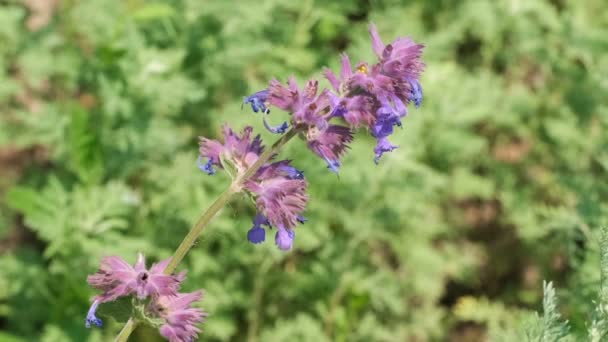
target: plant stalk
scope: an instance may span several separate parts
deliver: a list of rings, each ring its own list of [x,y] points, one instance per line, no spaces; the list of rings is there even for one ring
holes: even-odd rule
[[[127,342],[130,335],[133,332],[137,325],[137,322],[131,317],[124,326],[119,333],[115,339],[114,342]]]
[[[241,175],[235,178],[231,184],[211,205],[200,217],[182,241],[174,253],[169,263],[163,272],[166,274],[172,274],[199,237],[203,230],[211,221],[215,216],[232,198],[236,194],[240,192],[245,181],[255,174],[260,168],[277,154],[286,143],[298,133],[298,129],[292,128],[279,138],[268,150],[264,151],[252,166]],[[131,317],[117,336],[114,342],[126,342],[138,323]]]

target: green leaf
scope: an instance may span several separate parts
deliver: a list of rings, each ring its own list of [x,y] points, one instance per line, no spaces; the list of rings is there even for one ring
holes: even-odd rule
[[[28,340],[23,339],[20,337],[3,332],[0,331],[0,341],[5,342],[24,342]]]
[[[24,213],[30,213],[35,212],[37,207],[39,195],[37,192],[32,189],[24,187],[17,186],[10,189],[7,194],[6,197],[7,204],[12,208],[16,210],[20,211]]]
[[[233,179],[235,179],[238,173],[238,169],[234,162],[229,158],[225,158],[227,157],[222,153],[221,155],[220,153],[220,161],[222,166],[228,175]]]
[[[101,304],[97,312],[100,317],[105,318],[112,318],[118,322],[123,323],[127,321],[132,316],[133,312],[133,306],[132,301],[130,297],[124,297],[114,301]]]
[[[174,8],[166,4],[162,3],[152,3],[144,6],[136,10],[133,14],[133,18],[138,21],[148,21],[166,18],[176,15]]]
[[[528,341],[543,342],[556,342],[561,340],[568,336],[569,328],[568,321],[562,321],[557,305],[558,305],[554,287],[553,286],[552,282],[543,282],[543,291],[544,295],[543,300],[543,317],[537,317],[536,323],[526,329],[526,334]]]
[[[71,167],[83,182],[88,183],[98,183],[103,176],[104,168],[102,154],[101,143],[91,119],[91,115],[80,107],[74,106],[72,110],[71,120],[69,128],[69,142]]]

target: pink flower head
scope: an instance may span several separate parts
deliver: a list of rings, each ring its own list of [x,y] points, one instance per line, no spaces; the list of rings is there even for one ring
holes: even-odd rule
[[[146,270],[144,257],[140,252],[136,263],[132,266],[120,257],[114,256],[104,257],[101,262],[99,270],[94,274],[87,277],[87,281],[91,287],[104,291],[103,293],[96,296],[87,315],[85,324],[87,328],[93,324],[100,327],[102,323],[95,315],[98,305],[105,302],[113,301],[120,297],[132,295],[136,295],[140,300],[149,297],[155,298],[159,296],[175,295],[179,289],[180,283],[185,279],[185,273],[180,273],[176,275],[166,275],[163,272],[171,259],[167,259],[151,266],[150,270]]]
[[[353,95],[355,96],[343,97],[333,96],[332,99],[332,111],[331,109],[332,116],[343,118],[352,128],[358,128],[362,126],[371,126],[375,120],[373,112],[375,102],[373,98],[365,95]]]
[[[384,45],[374,24],[371,24],[369,30],[372,41],[372,46],[376,54],[380,60],[381,70],[383,74],[399,79],[418,79],[425,66],[421,60],[422,52],[424,45],[416,43],[409,38],[398,38],[388,45]]]
[[[162,296],[156,299],[152,304],[152,311],[161,318],[164,319],[164,323],[160,328],[160,334],[171,342],[188,342],[193,341],[201,331],[197,324],[202,323],[207,315],[199,308],[191,308],[192,303],[202,300],[202,290],[190,293],[180,293],[170,296]]]
[[[102,302],[112,301],[120,297],[135,294],[140,300],[150,296],[171,295],[176,293],[179,288],[181,281],[185,278],[185,274],[181,273],[176,275],[167,275],[163,273],[164,269],[169,264],[170,258],[153,265],[148,271],[145,267],[145,257],[140,253],[137,261],[133,267],[120,257],[114,256],[104,257],[101,262],[99,270],[94,274],[87,277],[87,280],[90,286],[104,292],[96,297]]]
[[[293,76],[289,78],[287,88],[282,83],[275,79],[271,80],[268,89],[268,95],[267,99],[268,103],[285,111],[292,112],[295,110],[296,106],[299,106],[302,100],[302,95],[300,90],[294,77]]]
[[[309,130],[307,135],[308,147],[316,154],[322,158],[327,162],[329,168],[332,172],[337,173],[340,166],[340,158],[345,153],[348,148],[348,144],[354,139],[351,131],[348,127],[337,125],[330,125],[328,128],[322,131]]]
[[[264,148],[259,134],[252,139],[251,135],[253,128],[248,126],[244,128],[240,137],[228,126],[225,124],[223,128],[224,140],[223,144],[218,141],[200,137],[200,148],[199,167],[204,171],[211,175],[215,173],[213,165],[223,168],[222,161],[222,157],[233,162],[236,167],[238,172],[243,172],[251,166],[258,158]],[[208,158],[207,164],[200,163],[200,158]]]
[[[376,155],[373,161],[378,162],[383,153],[393,151],[397,146],[391,144],[387,139],[394,131],[393,127],[402,125],[401,120],[407,113],[407,104],[413,101],[416,107],[420,107],[423,96],[422,88],[418,79],[424,68],[424,64],[421,60],[423,45],[417,44],[408,38],[398,38],[388,45],[383,43],[375,26],[371,24],[369,29],[373,49],[378,57],[378,62],[372,65],[362,62],[352,70],[350,59],[344,53],[341,58],[341,70],[339,79],[331,70],[325,70],[324,74],[336,92],[331,94],[331,116],[343,118],[351,128],[367,127],[371,133],[378,141],[374,150]]]
[[[384,45],[377,31],[376,27],[372,24],[369,29],[373,49],[380,60],[377,67],[381,74],[388,76],[394,80],[393,93],[406,102],[413,101],[418,108],[423,98],[422,89],[418,80],[425,66],[421,59],[422,53],[424,46],[416,43],[409,38],[398,38],[388,45]]]
[[[308,185],[301,172],[290,165],[290,161],[284,160],[267,165],[260,169],[253,178],[245,183],[245,188],[250,191],[255,195],[256,205],[259,213],[265,217],[271,226],[280,227],[291,228],[301,221],[301,214],[304,210],[308,201],[307,188]]]
[[[318,81],[314,80],[309,80],[303,90],[299,88],[294,78],[290,77],[287,87],[276,80],[271,81],[268,89],[269,93],[268,101],[271,105],[292,113],[292,124],[295,126],[314,126],[322,128],[326,127],[330,114],[331,97],[328,90],[324,90],[318,95]]]
[[[352,76],[352,68],[349,56],[345,52],[341,56],[341,65],[340,78],[337,77],[331,70],[326,68],[324,71],[324,74],[334,89],[337,94],[341,95],[345,95],[348,91],[347,87],[347,82]]]

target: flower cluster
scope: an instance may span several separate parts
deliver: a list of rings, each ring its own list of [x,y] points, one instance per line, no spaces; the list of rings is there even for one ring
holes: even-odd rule
[[[291,127],[306,140],[308,148],[326,162],[329,170],[338,174],[342,158],[353,139],[353,130],[365,127],[376,140],[374,163],[378,163],[382,155],[397,148],[387,138],[393,134],[395,126],[402,127],[401,119],[407,115],[407,105],[413,102],[416,107],[420,106],[423,97],[419,77],[425,66],[421,60],[423,46],[407,38],[398,38],[386,46],[382,41],[373,23],[370,27],[372,47],[379,60],[373,65],[363,62],[358,63],[353,70],[350,59],[346,54],[342,54],[340,76],[328,69],[323,72],[333,89],[319,90],[319,81],[310,79],[302,89],[292,76],[285,85],[275,79],[271,80],[267,88],[243,99],[245,104],[249,104],[254,112],[262,114],[264,125],[271,133],[283,134],[290,126],[287,122],[274,126],[267,121],[271,106],[291,113]],[[265,228],[277,227],[275,242],[281,250],[291,249],[295,235],[294,227],[305,220],[301,215],[308,199],[306,193],[307,184],[301,171],[292,167],[290,161],[285,160],[264,165],[249,179],[245,180],[244,187],[254,198],[258,212],[253,221],[253,226],[247,233],[248,240],[253,243],[259,243],[265,240]],[[238,175],[242,175],[260,156],[263,150],[259,135],[251,139],[252,128],[247,126],[240,137],[230,129],[224,126],[224,143],[201,137],[199,163],[200,169],[211,175],[215,173],[214,167],[225,168],[224,162],[231,162]]]
[[[307,221],[302,215],[308,202],[307,183],[302,172],[293,166],[291,160],[274,160],[281,145],[297,134],[305,140],[309,149],[326,162],[329,170],[338,174],[342,159],[353,139],[353,131],[365,127],[377,141],[374,160],[377,164],[382,155],[397,148],[387,138],[393,134],[395,126],[401,127],[410,102],[419,107],[423,97],[419,77],[424,68],[421,58],[423,46],[407,38],[399,38],[386,45],[381,40],[375,26],[371,24],[370,31],[373,49],[379,60],[373,65],[363,62],[358,63],[353,70],[349,56],[342,54],[340,76],[327,69],[323,73],[333,88],[320,90],[318,80],[310,80],[301,88],[292,76],[285,85],[275,79],[264,89],[244,98],[243,104],[249,104],[255,113],[261,113],[265,127],[272,133],[283,134],[291,127],[291,131],[284,136],[266,154],[260,136],[252,136],[253,128],[248,126],[239,135],[226,125],[223,129],[223,142],[201,137],[198,162],[199,169],[210,175],[216,174],[216,168],[226,170],[234,179],[231,189],[246,192],[253,200],[257,210],[252,227],[247,233],[247,239],[255,245],[266,240],[266,230],[276,228],[275,243],[280,250],[289,250],[293,246],[296,226]],[[141,253],[133,266],[117,256],[103,258],[98,272],[87,278],[89,285],[103,292],[94,298],[86,318],[85,327],[101,326],[102,322],[96,315],[98,305],[131,295],[138,319],[158,328],[162,336],[173,342],[193,341],[201,330],[196,326],[207,316],[202,310],[190,306],[202,298],[202,292],[178,293],[185,274],[164,274],[170,260],[163,261],[147,269]],[[290,122],[273,125],[267,122],[271,106],[291,113]],[[187,252],[192,245],[181,244],[177,252]]]
[[[169,275],[163,273],[170,259],[152,265],[149,270],[146,268],[144,255],[139,254],[136,263],[132,266],[120,257],[115,256],[103,257],[98,271],[87,278],[89,285],[103,292],[95,297],[87,315],[85,324],[88,329],[93,325],[100,327],[103,322],[95,315],[100,304],[113,301],[121,297],[133,296],[143,304],[145,299],[150,299],[147,311],[155,317],[164,320],[160,330],[161,335],[173,342],[184,341],[190,341],[201,331],[196,327],[197,323],[202,322],[205,316],[202,310],[195,308],[190,308],[190,304],[201,299],[201,291],[188,294],[178,293],[181,283],[185,278],[185,273]]]
[[[289,159],[275,162],[269,162],[263,165],[249,178],[244,182],[243,187],[255,201],[258,212],[253,222],[253,226],[247,234],[248,240],[255,244],[263,242],[265,238],[265,230],[262,226],[271,229],[276,226],[275,244],[282,250],[289,250],[292,246],[295,235],[293,228],[305,220],[301,215],[305,208],[308,200],[307,191],[307,183],[302,172],[292,166]],[[242,176],[259,158],[264,149],[259,135],[253,138],[251,137],[252,127],[245,127],[241,135],[237,135],[228,127],[224,125],[224,142],[204,138],[200,138],[200,148],[199,167],[210,175],[215,173],[214,167],[226,168],[228,162],[235,169],[236,177]],[[203,158],[207,159],[206,164],[201,163]]]
[[[275,79],[271,81],[268,88],[245,98],[245,103],[250,104],[255,112],[270,113],[269,106],[278,108],[291,113],[291,124],[303,132],[309,148],[316,154],[325,160],[330,170],[337,173],[340,166],[340,158],[344,154],[353,138],[352,130],[364,127],[377,139],[374,160],[377,164],[383,153],[391,151],[398,147],[390,143],[388,138],[393,132],[395,126],[402,127],[401,119],[407,115],[407,104],[413,102],[416,107],[420,106],[423,96],[419,78],[424,66],[421,60],[423,46],[407,38],[398,38],[386,46],[382,41],[373,23],[370,27],[372,47],[379,60],[373,65],[363,62],[358,63],[353,71],[350,59],[346,54],[342,55],[340,76],[326,68],[324,74],[334,90],[318,90],[318,81],[310,79],[302,90],[292,77],[285,86]],[[277,128],[270,126],[272,132],[283,132],[287,127],[286,123]],[[346,126],[332,123],[334,118],[342,121]]]

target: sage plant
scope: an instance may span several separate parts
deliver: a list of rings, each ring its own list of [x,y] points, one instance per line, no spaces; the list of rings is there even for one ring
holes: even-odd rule
[[[202,215],[180,244],[171,258],[146,268],[144,257],[140,254],[134,267],[118,256],[104,257],[98,272],[88,277],[89,285],[103,292],[94,297],[85,322],[86,326],[102,326],[102,321],[95,315],[99,306],[122,297],[131,297],[133,302],[133,315],[117,336],[116,341],[126,341],[137,324],[144,323],[158,328],[162,336],[173,342],[194,340],[200,331],[197,325],[203,321],[205,314],[202,310],[190,306],[202,298],[202,292],[179,293],[180,285],[185,277],[185,273],[174,273],[177,267],[211,219],[238,193],[244,193],[254,201],[257,211],[250,228],[245,235],[251,243],[258,244],[266,241],[266,232],[275,229],[274,241],[279,250],[288,251],[293,247],[298,226],[307,220],[302,216],[309,199],[307,192],[308,185],[303,172],[295,167],[291,160],[276,160],[281,148],[292,138],[299,136],[311,151],[325,162],[330,172],[338,173],[342,164],[341,159],[348,150],[355,130],[366,129],[376,140],[373,160],[377,164],[384,153],[398,148],[387,139],[394,133],[395,126],[400,127],[411,103],[419,108],[423,95],[419,77],[425,66],[421,60],[423,46],[408,38],[398,38],[385,46],[373,24],[369,28],[373,50],[378,58],[375,64],[360,62],[353,66],[348,55],[342,54],[339,76],[327,68],[324,73],[332,88],[320,90],[318,80],[310,79],[302,88],[292,76],[285,84],[275,79],[271,80],[267,88],[244,98],[244,103],[261,116],[267,130],[281,136],[269,149],[265,147],[259,135],[253,136],[253,127],[247,126],[239,134],[225,124],[223,130],[223,141],[201,138],[198,162],[199,169],[211,176],[221,169],[232,177],[232,183]],[[290,120],[274,125],[269,122],[271,110],[278,109],[289,113]]]

